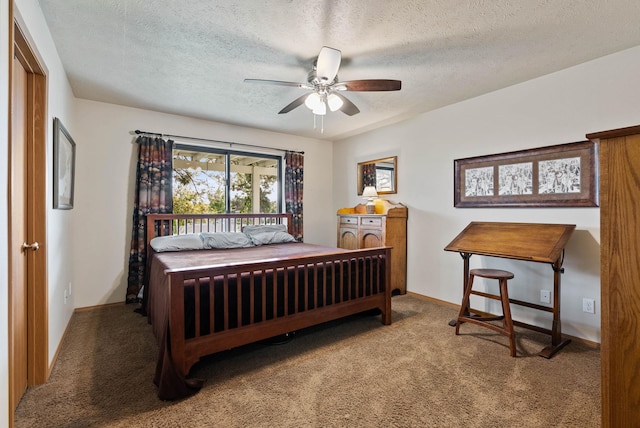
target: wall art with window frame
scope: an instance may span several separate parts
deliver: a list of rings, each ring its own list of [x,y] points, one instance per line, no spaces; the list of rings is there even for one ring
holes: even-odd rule
[[[599,206],[598,193],[598,145],[591,141],[578,142],[454,160],[454,207],[461,208],[502,207],[595,207]]]

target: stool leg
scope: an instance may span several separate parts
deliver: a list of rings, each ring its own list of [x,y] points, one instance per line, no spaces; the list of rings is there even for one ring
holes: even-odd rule
[[[511,315],[510,308],[507,286],[507,279],[500,279],[499,282],[501,298],[502,305],[504,317],[503,324],[504,322],[505,330],[508,335],[510,347],[510,357],[516,357],[515,332]]]
[[[463,299],[460,308],[458,316],[456,323],[456,329],[455,334],[458,335],[459,333],[459,327],[463,321],[467,308],[469,308],[469,301],[474,279],[474,275],[470,275],[467,288],[464,293]]]

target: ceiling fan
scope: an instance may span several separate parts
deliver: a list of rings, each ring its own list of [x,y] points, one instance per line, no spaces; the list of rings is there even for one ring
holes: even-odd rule
[[[300,83],[283,81],[256,79],[245,79],[244,82],[296,87],[313,91],[311,93],[300,96],[282,109],[279,114],[287,113],[304,104],[316,115],[325,115],[328,107],[331,112],[339,110],[348,115],[352,116],[360,112],[357,106],[340,93],[346,91],[395,91],[401,89],[401,80],[373,79],[347,81],[343,82],[338,80],[337,75],[341,60],[341,51],[336,49],[324,46],[321,50],[313,65],[312,70],[307,74],[307,83]]]

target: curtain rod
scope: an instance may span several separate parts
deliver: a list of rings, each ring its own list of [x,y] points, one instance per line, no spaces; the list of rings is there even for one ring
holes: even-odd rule
[[[150,132],[138,130],[134,130],[135,134],[140,134],[153,135],[163,137],[169,137],[181,139],[185,139],[197,141],[210,142],[225,144],[229,144],[230,148],[234,145],[257,148],[273,150],[284,152],[291,152],[295,153],[304,154],[304,151],[299,151],[283,149],[271,147],[256,145],[241,143],[231,142],[219,140],[202,138],[160,133]]]

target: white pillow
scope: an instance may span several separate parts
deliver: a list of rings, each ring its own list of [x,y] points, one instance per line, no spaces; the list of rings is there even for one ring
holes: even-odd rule
[[[153,238],[150,242],[150,246],[157,252],[192,250],[204,249],[203,242],[199,234],[185,234],[181,235],[165,236]]]
[[[241,248],[249,247],[253,246],[251,239],[246,234],[238,232],[219,232],[215,233],[200,233],[205,248],[210,249],[218,249]]]
[[[271,244],[291,242],[296,242],[295,238],[287,232],[287,226],[283,224],[276,224],[272,225],[261,225],[245,226],[242,231],[250,238],[254,245],[258,246],[267,244]]]
[[[287,232],[287,225],[283,224],[272,224],[268,225],[247,225],[242,228],[242,232],[250,236],[257,233],[272,232]]]
[[[262,245],[292,242],[296,242],[296,240],[293,236],[286,232],[276,231],[257,233],[251,235],[250,238],[254,245],[258,246]]]

